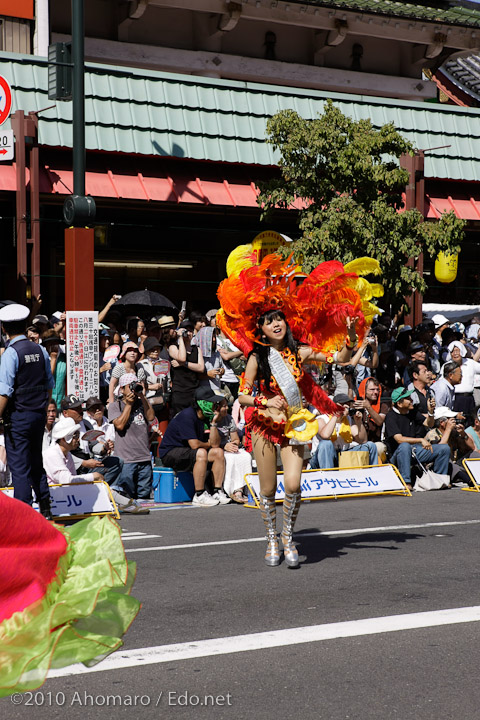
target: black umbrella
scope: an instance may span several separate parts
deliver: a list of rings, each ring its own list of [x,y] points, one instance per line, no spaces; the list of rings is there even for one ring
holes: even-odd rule
[[[177,309],[175,305],[167,298],[163,295],[159,293],[145,289],[128,293],[115,302],[115,303],[112,307],[142,306],[144,308],[152,308],[159,309],[163,308],[172,309]]]

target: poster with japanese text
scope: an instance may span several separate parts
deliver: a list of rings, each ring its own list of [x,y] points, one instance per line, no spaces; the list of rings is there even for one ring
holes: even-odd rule
[[[99,391],[99,346],[98,311],[68,311],[66,317],[67,395],[73,394],[83,401],[92,396],[98,397]]]

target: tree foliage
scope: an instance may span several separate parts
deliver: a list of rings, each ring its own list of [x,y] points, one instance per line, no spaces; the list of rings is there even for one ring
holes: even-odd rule
[[[459,252],[463,234],[464,222],[458,219],[453,212],[443,215],[439,221],[425,222],[417,209],[403,210],[402,194],[409,179],[407,171],[399,167],[398,158],[405,153],[413,154],[414,147],[397,132],[393,124],[385,124],[377,131],[368,119],[355,121],[345,116],[331,101],[326,101],[323,113],[313,120],[305,120],[292,110],[282,111],[270,118],[267,125],[267,140],[280,154],[281,178],[260,183],[259,201],[264,219],[275,207],[287,208],[300,199],[302,208],[299,212],[299,228],[303,235],[292,244],[295,257],[307,273],[323,260],[338,259],[345,263],[363,255],[377,258],[382,268],[386,302],[398,311],[414,288],[425,293],[426,283],[414,267],[406,264],[409,258],[415,259],[423,252],[434,259],[440,250],[449,253]]]

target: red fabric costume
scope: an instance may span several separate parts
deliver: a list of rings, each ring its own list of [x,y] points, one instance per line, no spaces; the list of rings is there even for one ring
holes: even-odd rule
[[[0,697],[37,688],[44,682],[50,667],[60,667],[78,662],[93,664],[121,646],[121,638],[137,614],[141,603],[129,595],[135,576],[135,565],[126,561],[119,525],[109,517],[96,516],[82,520],[65,530],[52,523],[31,507],[0,492]]]

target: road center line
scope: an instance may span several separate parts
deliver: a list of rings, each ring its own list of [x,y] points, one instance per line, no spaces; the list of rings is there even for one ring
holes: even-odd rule
[[[480,520],[468,520],[464,521],[450,521],[431,523],[400,525],[383,526],[351,529],[345,530],[317,531],[313,532],[297,533],[295,540],[301,540],[302,537],[321,536],[333,536],[350,535],[391,531],[398,530],[414,530],[437,527],[459,526],[464,525],[479,524]],[[252,538],[245,538],[194,543],[171,545],[149,547],[141,548],[130,548],[126,549],[126,553],[137,552],[141,552],[160,551],[226,545],[259,542],[264,542],[266,537],[256,537]]]
[[[276,647],[310,643],[341,638],[346,638],[431,627],[480,621],[480,606],[466,607],[391,616],[369,618],[352,621],[339,622],[313,626],[308,626],[236,636],[225,637],[116,652],[94,667],[88,668],[81,664],[72,665],[65,668],[49,671],[48,678],[53,678],[156,664],[219,655],[253,651]]]

